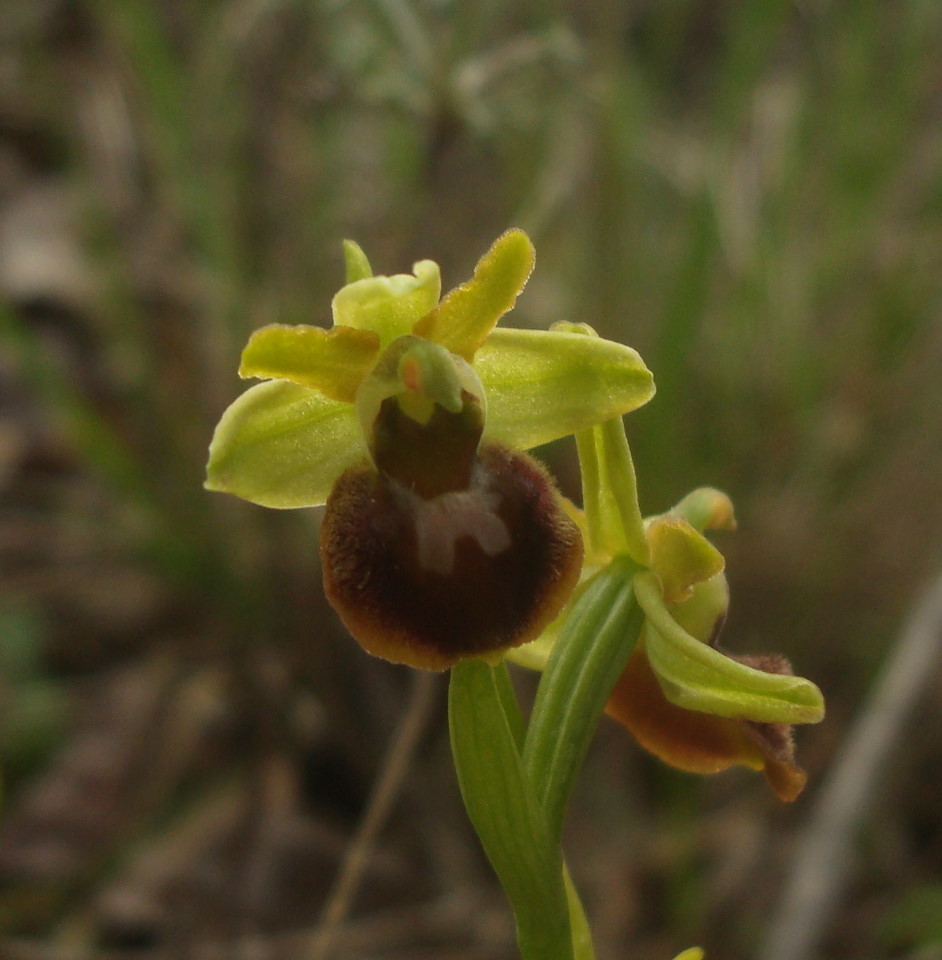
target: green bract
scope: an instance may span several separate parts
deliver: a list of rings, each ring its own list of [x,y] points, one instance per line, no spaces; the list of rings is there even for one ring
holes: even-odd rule
[[[323,504],[339,474],[368,455],[354,403],[382,352],[397,338],[411,334],[436,344],[472,364],[486,395],[487,411],[484,440],[526,449],[590,427],[643,405],[654,393],[653,378],[637,353],[624,345],[563,330],[493,329],[513,306],[532,269],[534,252],[527,235],[512,229],[500,237],[478,263],[471,280],[439,299],[439,267],[428,259],[415,264],[412,275],[370,276],[369,262],[354,243],[344,245],[349,283],[333,298],[333,327],[270,325],[255,332],[244,351],[239,375],[272,381],[251,387],[224,412],[211,443],[206,486],[268,507],[297,508]]]

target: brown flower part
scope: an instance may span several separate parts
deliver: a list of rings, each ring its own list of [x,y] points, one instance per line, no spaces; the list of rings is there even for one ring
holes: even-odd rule
[[[784,723],[762,723],[742,721],[747,731],[759,744],[766,761],[764,771],[767,780],[776,794],[782,799],[790,801],[795,799],[803,790],[808,776],[794,764],[795,746],[792,725]],[[788,659],[779,654],[747,655],[728,655],[746,665],[768,673],[792,675],[793,670]]]
[[[464,390],[461,412],[453,413],[436,404],[427,422],[422,425],[402,410],[399,398],[390,397],[383,401],[370,442],[370,451],[375,465],[385,475],[426,500],[446,492],[466,489],[470,483],[483,425],[480,401]]]
[[[330,495],[320,537],[325,593],[349,631],[369,654],[424,669],[443,670],[465,657],[493,654],[536,638],[561,609],[579,577],[583,554],[581,537],[575,523],[564,513],[559,495],[546,471],[528,455],[498,445],[484,445],[467,463],[467,478],[459,480],[465,458],[453,455],[431,460],[432,469],[413,472],[397,460],[395,477],[366,464],[343,473]],[[394,421],[396,428],[413,429],[407,422]],[[456,432],[443,428],[442,437]]]
[[[638,645],[619,680],[606,707],[606,712],[625,727],[643,747],[665,762],[682,770],[697,773],[717,773],[739,764],[763,772],[771,788],[780,799],[791,802],[802,792],[807,776],[794,762],[794,747],[790,725],[758,723],[683,709],[668,701],[647,659],[643,645]],[[754,668],[774,673],[792,673],[788,661],[779,656],[734,658]]]

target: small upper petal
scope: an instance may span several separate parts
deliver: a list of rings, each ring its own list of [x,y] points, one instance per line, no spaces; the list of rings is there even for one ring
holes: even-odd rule
[[[675,603],[689,598],[694,585],[710,578],[723,571],[725,564],[722,554],[700,533],[683,518],[672,514],[667,514],[652,521],[647,528],[647,539],[650,547],[651,569],[660,578],[665,602]]]
[[[437,264],[429,260],[422,260],[413,265],[414,274],[401,274],[389,276],[375,276],[357,280],[342,287],[331,301],[334,326],[349,326],[378,333],[383,348],[400,336],[410,333],[417,321],[431,311],[438,302],[441,290],[440,270]]]

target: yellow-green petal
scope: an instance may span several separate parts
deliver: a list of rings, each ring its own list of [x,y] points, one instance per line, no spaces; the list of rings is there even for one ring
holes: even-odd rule
[[[348,467],[367,456],[353,405],[326,398],[314,390],[281,380],[254,385],[233,402],[222,415],[211,444],[205,487],[210,490],[230,493],[263,506],[286,509],[324,504],[337,477]]]
[[[343,244],[346,278],[346,283],[352,283],[356,281],[369,278],[373,276],[372,268],[366,255],[360,246],[353,240],[344,240]]]
[[[357,280],[342,287],[331,301],[334,326],[349,326],[378,333],[383,348],[400,336],[410,333],[418,320],[430,312],[438,302],[441,290],[440,272],[437,264],[429,260],[422,260],[413,265],[414,274],[402,274],[370,277]]]
[[[484,386],[488,399],[488,415],[484,438],[526,449],[563,437],[633,410],[647,402],[654,394],[653,378],[636,351],[624,345],[575,333],[496,328],[476,353],[474,367]]]
[[[667,514],[652,521],[646,529],[651,558],[650,567],[661,581],[664,601],[668,603],[677,603],[690,597],[695,584],[709,579],[724,570],[725,561],[721,553],[700,533],[682,517]]]
[[[805,678],[761,671],[734,660],[701,642],[681,628],[664,605],[658,579],[650,572],[642,572],[634,578],[636,597],[646,616],[645,644],[649,661],[669,701],[683,708],[722,716],[769,723],[815,723],[824,718],[824,702],[820,690]]]
[[[255,331],[243,351],[239,372],[241,378],[279,379],[317,390],[331,399],[350,403],[354,401],[357,389],[372,368],[379,353],[379,336],[371,331],[342,326],[325,329],[309,325],[272,324]]]
[[[472,279],[449,292],[432,312],[418,323],[413,331],[416,335],[434,341],[471,363],[477,350],[503,315],[512,309],[533,268],[535,253],[530,239],[522,230],[512,229],[500,236],[476,265]]]

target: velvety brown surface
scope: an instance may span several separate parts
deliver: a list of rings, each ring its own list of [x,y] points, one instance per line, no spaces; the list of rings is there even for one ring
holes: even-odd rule
[[[794,747],[790,726],[783,724],[751,723],[733,718],[716,716],[682,708],[668,701],[649,663],[643,647],[639,647],[633,654],[606,707],[606,712],[626,728],[645,749],[678,769],[696,773],[715,773],[740,765],[763,770],[772,789],[781,800],[794,801],[807,783],[805,773],[795,764]],[[782,664],[783,658],[751,658],[766,664]],[[755,662],[756,669],[765,669]]]
[[[321,535],[325,590],[349,630],[368,651],[388,659],[441,670],[462,657],[501,649],[533,638],[556,613],[577,579],[582,557],[581,537],[574,523],[562,511],[557,494],[545,471],[529,456],[492,445],[483,449],[473,471],[469,491],[485,519],[491,507],[510,535],[510,546],[489,556],[473,536],[459,535],[454,542],[454,567],[450,574],[423,566],[419,557],[413,496],[367,467],[351,469],[339,480],[329,500]]]

